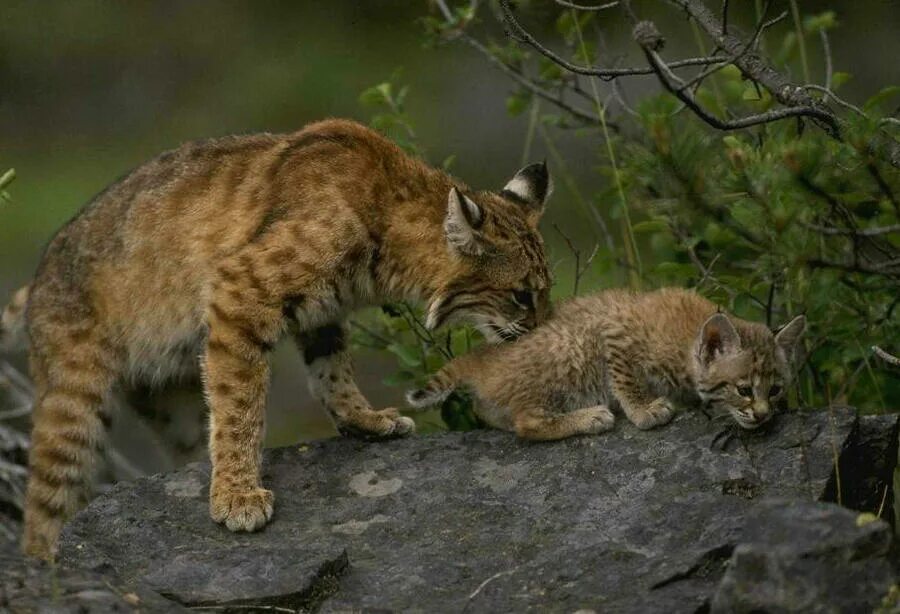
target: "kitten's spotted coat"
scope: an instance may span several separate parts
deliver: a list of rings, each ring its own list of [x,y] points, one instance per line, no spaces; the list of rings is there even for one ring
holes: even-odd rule
[[[470,388],[476,396],[478,414],[491,426],[514,431],[523,438],[545,440],[606,431],[614,425],[613,407],[620,406],[629,420],[644,430],[670,421],[676,405],[705,403],[715,409],[729,412],[743,428],[754,429],[771,418],[774,403],[781,398],[792,377],[792,360],[795,347],[805,327],[805,316],[796,317],[775,334],[763,325],[719,313],[717,306],[693,292],[679,289],[665,289],[646,293],[612,290],[570,300],[557,307],[552,319],[513,343],[476,350],[450,362],[422,389],[408,393],[408,403],[419,408],[439,403],[456,387]]]

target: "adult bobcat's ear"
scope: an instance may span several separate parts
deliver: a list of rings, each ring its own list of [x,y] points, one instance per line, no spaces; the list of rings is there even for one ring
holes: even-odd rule
[[[806,319],[804,315],[799,315],[794,318],[787,324],[780,328],[775,335],[775,343],[784,350],[788,356],[792,355],[794,349],[798,343],[806,328]]]
[[[519,170],[513,178],[506,185],[500,194],[523,205],[531,212],[542,213],[546,202],[553,189],[553,184],[545,161],[529,165]]]
[[[447,211],[444,223],[444,228],[448,243],[453,250],[469,255],[478,255],[484,251],[480,241],[479,232],[484,220],[484,215],[480,206],[460,192],[457,188],[452,187],[449,194]]]
[[[718,356],[733,352],[740,348],[740,336],[730,320],[724,313],[716,313],[704,323],[697,340],[697,356],[703,364],[708,364]]]

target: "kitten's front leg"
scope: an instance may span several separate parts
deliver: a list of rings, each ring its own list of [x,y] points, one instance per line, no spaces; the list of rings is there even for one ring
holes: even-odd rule
[[[303,355],[308,368],[308,382],[311,393],[332,415],[341,434],[373,435],[377,437],[391,437],[408,435],[414,431],[416,425],[412,419],[400,415],[397,409],[373,410],[355,383],[351,359],[346,347],[346,331],[342,325],[332,324],[308,331],[292,331],[292,335]]]
[[[631,366],[611,358],[609,367],[611,390],[612,394],[619,402],[628,419],[636,426],[641,429],[648,429],[668,423],[676,414],[670,401],[664,397],[655,397],[647,393],[643,375],[635,373]]]

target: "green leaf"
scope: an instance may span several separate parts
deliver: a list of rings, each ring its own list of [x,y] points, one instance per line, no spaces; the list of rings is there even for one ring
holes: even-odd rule
[[[881,107],[885,103],[895,96],[900,95],[900,86],[896,85],[892,85],[884,88],[865,102],[864,109],[867,111],[871,111]]]
[[[409,367],[417,367],[421,365],[421,360],[415,350],[409,347],[395,343],[388,346],[386,349],[398,357],[403,365]]]
[[[382,383],[387,386],[395,387],[400,386],[407,385],[415,379],[415,375],[411,372],[407,370],[400,370],[383,379]]]
[[[9,186],[16,178],[16,173],[15,169],[8,169],[0,178],[0,190],[2,190]]]
[[[650,220],[637,223],[632,226],[632,231],[635,233],[654,233],[668,230],[668,224],[662,220]]]
[[[832,91],[836,91],[840,87],[852,79],[851,73],[838,71],[832,74]]]
[[[531,101],[531,96],[529,92],[519,91],[506,98],[506,108],[509,115],[514,117],[519,115],[527,109]]]
[[[835,12],[829,10],[818,15],[810,16],[804,20],[804,28],[807,33],[814,33],[824,29],[826,31],[835,28],[838,24]]]
[[[389,90],[389,83],[383,83],[369,88],[368,88],[361,93],[359,99],[360,103],[366,106],[377,106],[385,103],[384,88],[381,86],[388,86],[388,92]]]

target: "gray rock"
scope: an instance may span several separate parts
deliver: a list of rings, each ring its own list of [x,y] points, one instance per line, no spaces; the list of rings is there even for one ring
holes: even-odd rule
[[[176,612],[187,611],[179,605],[163,598],[139,584],[122,582],[108,572],[103,574],[87,571],[56,567],[32,560],[27,560],[14,552],[0,550],[0,612],[31,613],[67,613],[90,614],[112,612]]]
[[[757,500],[766,496],[813,502],[829,492],[835,457],[857,452],[860,427],[852,409],[840,408],[831,411],[781,415],[765,432],[739,433],[733,438],[716,437],[721,425],[698,414],[684,415],[665,428],[643,433],[623,423],[612,433],[545,444],[525,443],[502,431],[453,433],[376,443],[337,439],[265,452],[265,483],[276,491],[275,521],[258,534],[233,534],[209,521],[207,513],[208,464],[193,464],[173,474],[118,485],[79,514],[63,532],[60,557],[65,565],[116,570],[124,579],[142,582],[183,605],[265,605],[331,612],[354,610],[407,611],[524,611],[682,612],[707,607]]]
[[[887,559],[891,538],[891,527],[878,519],[858,526],[859,514],[836,505],[795,501],[776,500],[765,502],[753,508],[741,536],[741,542],[734,551],[712,601],[712,612],[802,612],[817,613],[870,612],[880,604],[896,581],[896,573]]]

